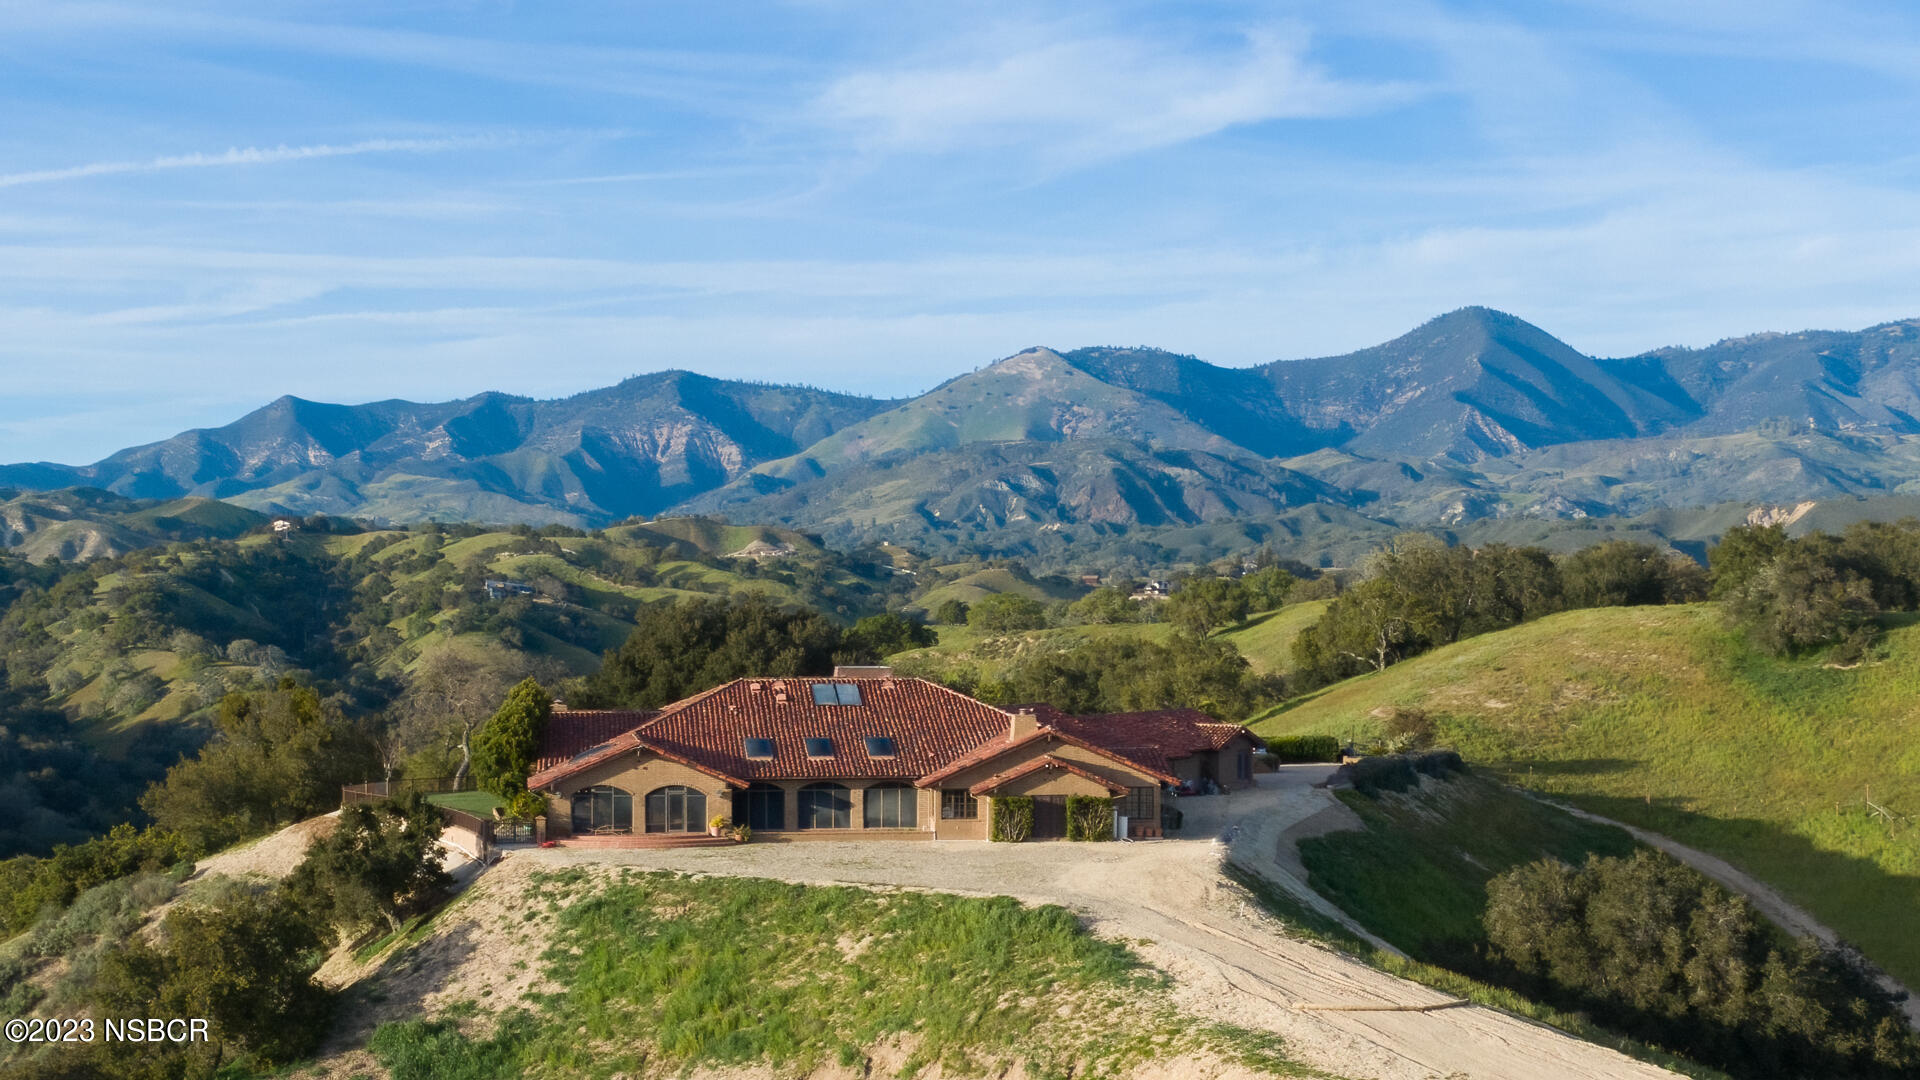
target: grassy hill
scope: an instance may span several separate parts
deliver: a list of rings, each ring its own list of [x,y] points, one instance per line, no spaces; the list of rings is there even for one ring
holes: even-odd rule
[[[1218,632],[1218,636],[1234,645],[1256,672],[1284,674],[1292,669],[1292,644],[1297,635],[1318,620],[1328,605],[1329,601],[1306,601],[1285,606],[1275,611],[1253,614],[1243,625]]]
[[[915,599],[909,609],[931,613],[948,600],[957,600],[970,605],[989,595],[1010,593],[1025,596],[1045,604],[1076,599],[1091,590],[1056,580],[1037,579],[1008,568],[994,567],[967,574],[931,589]]]
[[[1720,855],[1768,882],[1848,938],[1904,982],[1920,978],[1920,945],[1908,928],[1920,905],[1920,747],[1920,624],[1893,625],[1875,659],[1853,671],[1763,656],[1726,627],[1717,604],[1609,609],[1570,612],[1471,639],[1296,700],[1254,719],[1263,734],[1329,733],[1343,737],[1375,731],[1388,708],[1420,708],[1433,715],[1442,738],[1474,762],[1518,784]],[[1891,809],[1894,819],[1882,819],[1873,806]]]

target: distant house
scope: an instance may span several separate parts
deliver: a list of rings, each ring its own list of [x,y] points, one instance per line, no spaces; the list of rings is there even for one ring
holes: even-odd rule
[[[271,526],[274,533],[279,534],[283,534],[291,531],[294,527],[294,523],[290,519],[282,518],[278,518],[273,521]]]
[[[489,579],[484,582],[484,588],[489,599],[497,600],[517,596],[535,596],[535,590],[532,586],[519,582]]]
[[[1172,583],[1162,580],[1153,580],[1147,582],[1130,594],[1130,599],[1137,600],[1163,600],[1172,595]]]
[[[612,844],[703,834],[711,817],[724,816],[768,839],[839,839],[984,840],[991,835],[994,796],[1031,796],[1034,840],[1065,837],[1067,798],[1077,795],[1112,799],[1134,838],[1161,836],[1163,791],[1182,783],[1231,789],[1251,785],[1257,739],[1243,727],[1186,709],[1072,717],[1046,706],[998,708],[923,679],[896,677],[888,668],[842,668],[832,678],[741,678],[655,711],[554,710],[529,788],[549,796],[548,834],[561,842]]]
[[[777,545],[758,539],[729,554],[728,558],[746,558],[763,559],[788,557],[797,553],[797,549],[790,545],[783,543]]]
[[[1078,579],[1080,584],[1087,587],[1098,587],[1101,583],[1101,577],[1097,574],[1082,574]]]

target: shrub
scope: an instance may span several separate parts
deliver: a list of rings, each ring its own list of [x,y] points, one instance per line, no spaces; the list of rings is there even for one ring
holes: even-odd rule
[[[1266,741],[1267,750],[1281,763],[1338,763],[1341,759],[1341,744],[1335,736],[1326,735],[1273,736]]]
[[[1742,1076],[1912,1077],[1920,1067],[1920,1039],[1904,1022],[1895,1000],[1852,956],[1822,948],[1810,939],[1791,944],[1758,918],[1744,898],[1731,896],[1689,868],[1643,850],[1629,859],[1592,856],[1579,869],[1551,859],[1515,868],[1489,882],[1485,922],[1490,944],[1534,994],[1589,1013],[1602,1023]]]
[[[399,929],[402,913],[424,907],[444,893],[451,880],[441,865],[439,837],[445,823],[441,811],[416,793],[401,801],[356,804],[343,809],[336,829],[310,847],[306,858],[288,879],[287,886],[318,919],[350,933],[385,922],[389,929]]]
[[[1034,814],[1032,798],[1027,796],[996,796],[991,799],[992,840],[998,842],[1023,842],[1032,835]]]
[[[504,798],[510,798],[523,791],[550,716],[551,697],[535,679],[527,678],[512,688],[500,708],[476,736],[473,751],[474,778],[480,787]]]
[[[1113,839],[1114,827],[1114,800],[1110,798],[1089,796],[1068,796],[1066,802],[1066,816],[1067,838],[1072,841],[1108,841]]]
[[[1383,791],[1401,792],[1418,785],[1421,775],[1443,780],[1453,774],[1467,771],[1464,761],[1455,751],[1439,750],[1420,754],[1398,754],[1365,757],[1343,769],[1355,789],[1370,796],[1376,796]]]
[[[1001,593],[985,597],[971,606],[966,617],[968,626],[987,633],[1005,633],[1044,628],[1046,624],[1046,610],[1037,600],[1015,593]]]

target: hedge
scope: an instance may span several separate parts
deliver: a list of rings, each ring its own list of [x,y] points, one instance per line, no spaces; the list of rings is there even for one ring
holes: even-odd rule
[[[1266,743],[1267,751],[1283,763],[1338,763],[1342,758],[1340,741],[1333,735],[1300,735],[1269,738]]]
[[[1069,795],[1066,800],[1066,817],[1067,839],[1074,841],[1109,841],[1113,839],[1114,829],[1114,802],[1112,798]]]
[[[1424,775],[1443,780],[1452,774],[1466,772],[1467,767],[1460,755],[1453,750],[1435,750],[1413,755],[1388,755],[1368,757],[1345,767],[1343,771],[1356,790],[1369,795],[1375,795],[1382,791],[1404,791],[1417,785],[1419,776]]]
[[[998,842],[1020,842],[1029,839],[1032,833],[1034,816],[1033,799],[1029,796],[996,796],[991,799],[991,840]]]

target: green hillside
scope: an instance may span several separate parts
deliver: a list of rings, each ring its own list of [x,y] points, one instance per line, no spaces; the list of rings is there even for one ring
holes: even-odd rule
[[[1328,601],[1306,601],[1285,606],[1275,611],[1251,615],[1243,626],[1222,630],[1216,635],[1232,644],[1245,657],[1256,672],[1284,674],[1292,669],[1292,643],[1296,636],[1319,619],[1328,605]]]
[[[1061,582],[1034,578],[1015,570],[1002,567],[993,567],[964,575],[927,591],[915,599],[909,607],[913,610],[924,612],[936,611],[947,600],[957,600],[970,605],[987,596],[1006,593],[1022,595],[1043,603],[1076,599],[1090,590]]]
[[[1374,732],[1391,707],[1429,711],[1445,743],[1513,782],[1719,855],[1768,882],[1844,935],[1904,982],[1920,981],[1920,944],[1907,929],[1920,900],[1920,742],[1920,627],[1908,619],[1890,629],[1874,660],[1852,671],[1763,656],[1726,627],[1717,604],[1579,610],[1476,637],[1289,703],[1254,719],[1263,734],[1329,733],[1344,737]]]

